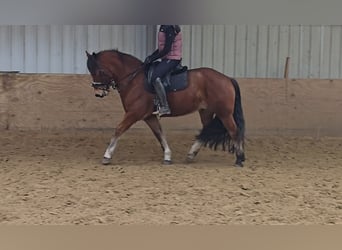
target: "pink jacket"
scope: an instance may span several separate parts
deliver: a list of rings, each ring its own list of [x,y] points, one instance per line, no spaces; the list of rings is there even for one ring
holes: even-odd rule
[[[165,56],[163,58],[175,60],[180,60],[182,57],[182,34],[180,31],[176,36],[174,41],[172,44],[171,51]],[[165,33],[163,32],[159,32],[158,35],[158,48],[160,52],[164,47],[165,43]]]

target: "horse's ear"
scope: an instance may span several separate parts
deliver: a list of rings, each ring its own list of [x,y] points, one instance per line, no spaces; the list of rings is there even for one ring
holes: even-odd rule
[[[91,56],[87,50],[85,51],[88,58]]]

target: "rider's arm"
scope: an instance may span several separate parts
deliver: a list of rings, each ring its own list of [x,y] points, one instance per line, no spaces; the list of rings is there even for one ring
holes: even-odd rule
[[[157,50],[158,53],[155,53],[156,51],[151,55],[151,61],[154,61],[164,56],[170,52],[172,47],[172,44],[174,40],[175,36],[175,32],[173,27],[171,26],[166,26],[164,31],[165,35],[165,43],[164,48],[160,51]]]

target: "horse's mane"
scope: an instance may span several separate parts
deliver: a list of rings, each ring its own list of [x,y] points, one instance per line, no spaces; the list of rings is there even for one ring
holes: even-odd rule
[[[120,61],[121,63],[131,65],[137,64],[141,64],[142,63],[139,59],[132,55],[122,52],[117,49],[109,49],[107,50],[103,50],[97,53],[92,53],[90,57],[89,55],[87,62],[87,66],[90,72],[94,72],[98,67],[97,59],[101,54],[106,53],[114,53]]]
[[[115,54],[120,61],[121,62],[124,64],[131,64],[129,65],[141,64],[142,62],[137,58],[136,57],[126,53],[122,52],[117,49],[109,49],[107,50],[103,50],[97,53],[92,53],[88,58],[87,65],[88,69],[91,73],[96,71],[95,70],[99,67],[98,66],[97,60],[101,54],[106,53],[111,53]]]
[[[103,50],[96,54],[99,55],[103,53],[108,53],[108,52],[117,54],[118,57],[121,62],[123,63],[127,62],[128,63],[138,62],[141,63],[141,61],[139,59],[132,55],[122,52],[117,49],[112,49],[108,50]]]

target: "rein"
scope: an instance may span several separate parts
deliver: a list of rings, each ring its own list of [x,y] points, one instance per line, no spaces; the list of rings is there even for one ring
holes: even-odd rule
[[[118,81],[114,81],[114,79],[111,80],[110,84],[95,82],[92,83],[92,87],[94,88],[105,87],[108,91],[111,86],[114,90],[117,89],[120,93],[119,87],[120,83],[127,78],[130,77],[127,82],[129,83],[130,82],[135,78],[138,73],[145,65],[146,64],[141,64],[140,66],[130,73],[126,75],[119,80]]]

